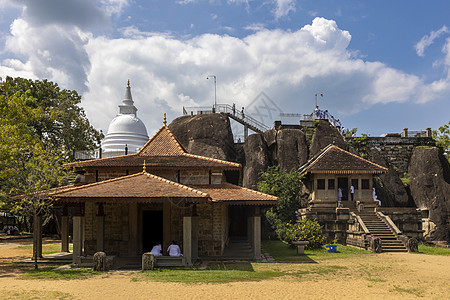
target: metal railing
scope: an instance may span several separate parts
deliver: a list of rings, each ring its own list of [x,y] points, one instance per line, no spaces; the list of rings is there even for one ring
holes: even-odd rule
[[[183,115],[196,115],[205,114],[220,113],[224,113],[231,117],[238,122],[244,125],[247,125],[251,130],[262,133],[270,129],[268,126],[260,122],[249,115],[244,111],[240,111],[233,106],[226,104],[217,104],[216,109],[212,107],[183,107]]]

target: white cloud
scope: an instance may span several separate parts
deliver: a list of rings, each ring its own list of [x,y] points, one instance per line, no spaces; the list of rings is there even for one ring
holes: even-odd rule
[[[102,8],[106,13],[109,16],[116,14],[114,15],[120,15],[125,7],[130,5],[130,0],[101,0],[101,4]]]
[[[134,27],[122,28],[122,38],[111,39],[105,36],[96,36],[74,27],[70,30],[66,27],[46,26],[34,27],[23,19],[16,20],[11,28],[11,33],[6,48],[20,57],[3,61],[0,68],[0,76],[11,74],[25,74],[39,78],[49,78],[65,88],[76,89],[83,94],[83,105],[92,123],[105,131],[113,116],[117,113],[117,106],[122,99],[127,79],[131,79],[133,97],[139,110],[138,114],[147,125],[149,134],[161,125],[163,112],[167,112],[170,120],[180,115],[183,107],[196,105],[209,106],[213,104],[214,88],[210,81],[206,80],[206,75],[213,74],[217,76],[217,103],[236,103],[236,107],[249,106],[256,95],[263,91],[284,111],[306,113],[313,109],[314,93],[323,92],[327,109],[337,114],[350,114],[369,108],[378,103],[424,103],[442,95],[450,95],[450,83],[446,78],[427,83],[422,78],[391,68],[380,62],[366,62],[347,48],[352,38],[350,33],[339,28],[335,21],[317,17],[311,23],[296,31],[260,29],[244,38],[238,38],[226,35],[206,34],[181,40],[167,34],[143,32]],[[450,66],[450,45],[444,49]]]
[[[448,28],[444,25],[439,30],[435,31],[431,31],[429,35],[424,35],[421,39],[415,46],[416,51],[417,55],[422,56],[424,56],[425,49],[431,45],[432,45],[435,40],[436,39],[440,36],[445,33],[449,33],[449,32]]]
[[[5,51],[13,53],[26,62],[19,64],[17,59],[11,60],[5,60],[1,65],[11,67],[13,61],[16,66],[21,65],[20,71],[26,71],[33,74],[39,78],[47,78],[82,92],[86,90],[85,79],[90,66],[89,59],[83,45],[90,39],[90,34],[83,32],[76,27],[69,29],[64,27],[52,26],[47,26],[33,27],[26,21],[22,19],[16,19],[11,26],[11,35],[6,39],[5,46]]]
[[[287,16],[290,12],[294,12],[296,11],[295,0],[274,0],[276,7],[274,11],[275,18],[278,20],[279,18]]]

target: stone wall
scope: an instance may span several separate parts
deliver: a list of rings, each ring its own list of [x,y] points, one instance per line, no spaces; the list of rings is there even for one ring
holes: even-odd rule
[[[411,156],[415,147],[420,146],[435,146],[435,142],[432,138],[426,137],[367,137],[365,141],[366,143],[366,148],[373,147],[378,150],[388,163],[394,167],[400,177],[406,172],[408,172],[408,168]],[[347,141],[350,141],[354,138],[347,138]]]

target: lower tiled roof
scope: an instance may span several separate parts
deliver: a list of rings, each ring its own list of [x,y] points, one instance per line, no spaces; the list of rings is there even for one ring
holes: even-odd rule
[[[52,193],[49,195],[58,198],[62,202],[121,202],[125,201],[142,202],[164,202],[172,199],[185,200],[189,202],[208,202],[210,198],[208,194],[189,187],[146,172],[143,172],[135,174],[90,184],[80,186],[66,189]]]
[[[223,202],[223,203],[239,205],[239,204],[252,205],[273,205],[277,203],[278,197],[273,196],[249,189],[228,183],[221,183],[223,184],[211,185],[192,185],[191,187],[195,189],[199,190],[210,195],[212,201],[215,202]]]

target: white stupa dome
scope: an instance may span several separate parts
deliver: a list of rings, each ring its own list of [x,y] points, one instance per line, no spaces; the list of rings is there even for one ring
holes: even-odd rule
[[[119,107],[119,113],[111,122],[108,129],[108,132],[101,144],[102,150],[102,157],[111,157],[125,154],[125,148],[127,148],[127,153],[129,154],[136,153],[149,139],[145,125],[137,116],[137,110],[132,99],[129,81],[128,82],[124,99]]]

